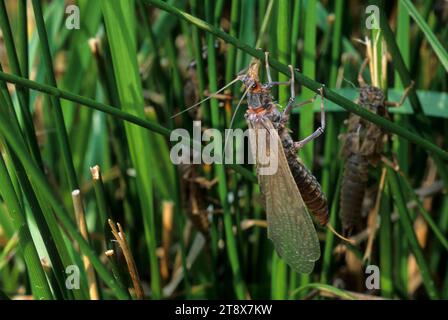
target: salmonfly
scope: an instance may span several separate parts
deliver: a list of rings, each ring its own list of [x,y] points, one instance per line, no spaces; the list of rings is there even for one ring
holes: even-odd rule
[[[273,134],[266,135],[266,148],[269,152],[274,144],[278,144],[278,167],[276,173],[271,175],[264,175],[258,174],[260,189],[264,197],[268,228],[268,236],[273,242],[275,248],[279,255],[293,269],[302,273],[309,273],[313,270],[315,261],[320,258],[320,244],[311,217],[308,212],[309,209],[316,217],[320,224],[325,225],[328,221],[328,208],[326,199],[317,180],[297,157],[297,151],[305,144],[323,133],[325,126],[325,118],[322,99],[321,106],[322,113],[321,120],[321,126],[310,136],[298,142],[294,142],[290,135],[286,126],[295,100],[294,83],[294,69],[290,65],[291,79],[287,82],[273,82],[271,78],[267,52],[266,55],[266,68],[268,83],[261,85],[258,75],[260,60],[252,63],[247,73],[240,78],[246,88],[248,108],[245,116],[250,128],[256,130],[267,130]],[[289,84],[291,89],[291,96],[283,112],[279,111],[271,96],[270,92],[273,85]],[[261,166],[257,161],[257,171]]]
[[[369,166],[376,166],[381,157],[384,145],[385,133],[380,127],[352,113],[348,120],[348,132],[340,136],[343,143],[342,150],[342,156],[345,160],[343,172],[340,201],[340,217],[343,229],[345,234],[350,234],[360,224],[362,205],[367,186]],[[392,102],[386,101],[384,93],[380,88],[366,84],[362,74],[370,59],[365,59],[360,69],[358,76],[358,82],[360,86],[358,105],[382,117],[389,118],[386,107],[397,107],[403,104],[409,91],[413,85],[413,83],[406,89],[400,102]]]
[[[247,111],[245,115],[248,125],[254,134],[249,134],[252,153],[256,161],[258,179],[267,216],[268,236],[272,241],[279,256],[294,270],[301,273],[309,273],[314,269],[314,264],[320,257],[320,246],[317,234],[309,210],[322,227],[326,225],[330,230],[343,239],[328,223],[328,207],[326,198],[319,183],[314,176],[305,166],[297,156],[298,150],[310,141],[321,135],[325,128],[325,117],[323,101],[323,88],[319,89],[321,97],[321,124],[311,135],[300,141],[294,142],[286,126],[288,122],[292,108],[313,102],[317,95],[311,99],[295,105],[294,70],[290,64],[291,79],[286,82],[272,82],[268,58],[268,53],[265,53],[265,65],[268,82],[263,84],[259,79],[260,60],[254,60],[245,73],[240,75],[228,84],[207,98],[181,112],[185,112],[216,95],[238,81],[244,83],[245,89],[236,110],[247,96]],[[260,160],[255,148],[259,143],[263,143],[267,153],[277,153],[277,170],[272,174],[259,174],[266,164]],[[291,96],[284,110],[280,111],[271,96],[271,88],[277,85],[290,85]]]

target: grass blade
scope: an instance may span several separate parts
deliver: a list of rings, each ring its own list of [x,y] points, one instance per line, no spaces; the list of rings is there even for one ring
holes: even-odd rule
[[[402,2],[404,6],[408,11],[410,15],[414,20],[423,32],[434,51],[447,72],[448,72],[448,53],[431,30],[431,29],[418,12],[412,3],[408,0],[403,0]]]
[[[26,264],[30,279],[31,287],[34,297],[39,300],[44,299],[54,299],[50,288],[37,251],[32,239],[31,234],[26,221],[26,217],[23,214],[25,211],[20,204],[11,181],[3,158],[0,155],[0,174],[1,194],[4,199],[7,199],[6,203],[8,207],[8,211],[16,229],[18,233],[19,245],[22,254]]]
[[[53,194],[52,190],[49,186],[39,168],[30,158],[23,143],[18,140],[9,124],[3,121],[0,121],[0,134],[4,136],[6,141],[11,147],[23,165],[29,176],[33,177],[33,181],[38,189],[44,194],[56,213],[67,233],[76,240],[79,245],[82,252],[86,254],[92,262],[97,271],[99,276],[113,289],[118,298],[125,299],[129,297],[127,293],[122,290],[117,284],[114,278],[109,273],[105,267],[103,266],[96,253],[91,249],[89,245],[78,231],[76,227],[59,202]]]
[[[12,32],[8,17],[4,0],[0,1],[0,25],[4,39],[9,65],[13,74],[20,76],[22,76],[22,74],[17,53],[12,34]],[[42,167],[42,161],[35,134],[35,130],[30,111],[28,108],[26,96],[24,92],[20,87],[17,91],[20,109],[20,118],[27,141],[33,153],[33,155]]]
[[[70,145],[64,120],[60,101],[58,97],[51,97],[51,111],[54,125],[56,129],[57,139],[61,153],[61,158],[64,165],[70,190],[74,190],[78,188],[78,184],[74,166],[73,163],[73,157],[70,149]],[[57,87],[55,76],[53,70],[53,64],[50,50],[48,37],[43,16],[41,2],[40,0],[34,0],[32,1],[40,42],[40,46],[45,63],[47,80],[52,87]]]
[[[324,97],[339,105],[348,111],[354,113],[367,120],[389,131],[405,138],[410,141],[419,145],[430,152],[439,155],[443,160],[448,160],[448,153],[434,144],[411,132],[404,128],[399,126],[360,107],[353,102],[331,90],[327,88],[324,91]],[[254,48],[230,36],[226,33],[202,20],[159,0],[145,0],[145,1],[182,19],[186,20],[204,30],[211,33],[256,58],[264,62],[264,55],[263,51]],[[295,71],[296,80],[317,94],[323,85],[303,75],[302,73]],[[272,68],[286,75],[289,75],[289,68],[285,65],[272,58],[269,59]]]
[[[228,193],[226,179],[226,175],[223,164],[216,164],[215,168],[218,179],[218,190],[221,202],[223,206],[224,214],[224,227],[225,231],[226,247],[232,269],[235,292],[238,299],[246,299],[246,290],[244,281],[241,272],[241,266],[239,260],[236,242],[233,231],[233,222],[227,196]],[[207,41],[209,88],[210,92],[215,92],[218,90],[217,83],[216,61],[213,37],[208,34]],[[212,99],[210,103],[211,107],[211,116],[212,126],[215,128],[219,128],[219,107],[216,100]],[[212,6],[209,0],[206,3],[206,11],[208,19],[212,21]],[[215,147],[215,151],[220,157],[221,153],[221,148],[216,138],[214,139]]]
[[[390,27],[384,10],[380,10],[381,15],[380,24],[383,35],[394,62],[394,66],[400,76],[402,84],[408,86],[411,82],[410,74],[408,70],[395,40],[393,33]],[[429,118],[425,117],[422,108],[421,103],[414,88],[409,94],[409,100],[416,116],[412,119],[411,123],[422,138],[426,139],[427,142],[433,144],[434,140]],[[443,160],[447,160],[441,153],[434,153],[434,159],[440,174],[444,182],[445,186],[448,186],[448,170],[446,166],[443,162]],[[376,0],[375,3],[379,4]]]
[[[388,168],[387,174],[389,185],[390,186],[395,205],[396,205],[400,216],[400,222],[402,225],[407,237],[418,265],[420,269],[420,273],[425,287],[428,294],[431,299],[439,299],[439,293],[438,293],[434,282],[431,276],[430,271],[415,234],[409,212],[405,205],[406,201],[404,199],[397,175],[392,169]]]
[[[138,115],[140,118],[144,118],[143,109],[144,105],[142,89],[137,62],[135,30],[135,15],[133,2],[123,0],[112,2],[103,0],[101,4],[105,21],[108,40],[110,45],[115,76],[117,82],[118,94],[122,109],[129,113]],[[126,123],[125,128],[132,161],[138,173],[136,179],[143,218],[146,242],[150,262],[151,286],[154,298],[160,298],[162,294],[160,281],[160,277],[156,252],[157,246],[154,221],[153,182],[154,174],[152,168],[158,168],[150,152],[155,151],[151,147],[148,132]]]
[[[304,291],[312,289],[316,289],[320,291],[323,291],[328,292],[343,299],[350,300],[357,300],[354,296],[347,292],[330,285],[318,283],[311,283],[294,290],[291,294],[292,298],[293,297]]]
[[[391,215],[390,217],[391,208],[390,201],[391,203],[390,193],[388,185],[386,184],[381,196],[380,211],[380,224],[379,235],[380,257],[379,256],[381,273],[380,275],[381,295],[386,298],[393,298],[394,287],[393,274],[392,272],[393,268],[392,244],[391,242],[392,232]]]
[[[306,11],[304,31],[305,38],[303,58],[303,75],[311,79],[315,79],[316,73],[316,62],[315,58],[317,54],[316,49],[316,16],[317,0],[308,0],[306,3]],[[312,108],[308,106],[303,106],[300,110],[299,137],[300,140],[305,138],[314,132],[314,114]],[[308,168],[312,171],[313,165],[314,142],[310,141],[301,149],[299,154]],[[304,88],[300,99],[304,101],[313,97],[314,93],[307,88]]]

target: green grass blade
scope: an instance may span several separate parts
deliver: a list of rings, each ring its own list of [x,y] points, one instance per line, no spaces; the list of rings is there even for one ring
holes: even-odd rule
[[[92,181],[95,194],[96,201],[99,214],[98,216],[101,228],[100,229],[103,233],[104,238],[106,239],[106,230],[108,230],[108,219],[112,218],[109,212],[109,208],[107,204],[105,192],[105,188],[103,182],[101,171],[99,166],[94,166],[96,167],[91,168],[92,177]]]
[[[108,40],[110,45],[115,76],[117,82],[118,94],[122,109],[127,112],[138,115],[140,119],[144,117],[143,109],[144,105],[142,89],[137,62],[135,28],[135,15],[133,2],[123,0],[112,2],[103,0],[101,4],[105,21]],[[138,173],[136,178],[143,217],[146,242],[150,262],[151,284],[153,297],[159,299],[162,295],[158,262],[156,251],[157,247],[153,197],[153,183],[154,173],[152,169],[157,167],[151,154],[155,151],[151,147],[148,132],[140,128],[125,123],[125,129],[128,141],[132,161]]]
[[[440,210],[440,214],[438,219],[437,224],[441,230],[442,234],[448,234],[448,198],[445,197],[445,198],[442,203],[441,209]],[[431,258],[431,270],[436,270],[440,262],[443,257],[440,253],[440,249],[441,245],[440,243],[436,243],[432,249]]]
[[[287,298],[287,294],[288,288],[287,283],[288,269],[286,263],[280,258],[275,250],[272,252],[271,287],[271,299],[276,300],[283,300]]]
[[[169,136],[171,132],[168,128],[162,126],[154,121],[144,119],[131,113],[121,111],[120,108],[96,101],[92,99],[50,86],[2,72],[0,70],[0,79],[5,81],[22,85],[32,89],[72,101],[91,108],[104,112],[131,123],[154,132],[165,136]],[[240,165],[234,164],[229,164],[230,167],[241,174],[247,179],[252,181],[256,181],[256,177],[249,171]]]
[[[237,72],[236,67],[236,48],[232,46],[228,48],[227,53],[226,59],[227,59],[225,74],[225,82],[228,83],[233,80]],[[230,22],[231,22],[230,27],[229,34],[236,38],[237,32],[239,29],[239,21],[240,7],[241,5],[240,0],[233,0],[231,5]],[[197,27],[192,27],[195,28]]]
[[[401,53],[406,66],[409,67],[410,63],[410,19],[403,2],[398,1],[397,24],[396,41]],[[403,172],[407,173],[409,169],[409,143],[402,138],[398,138],[394,143],[394,150],[397,156],[397,160]],[[394,118],[396,123],[405,126],[409,124],[408,118],[399,115]],[[398,72],[395,72],[395,88],[403,88]]]
[[[28,273],[30,278],[30,282],[33,295],[37,300],[46,299],[53,299],[53,296],[35,246],[33,242],[23,209],[20,204],[11,181],[3,158],[0,155],[0,174],[1,194],[4,199],[6,199],[6,203],[10,217],[13,222],[18,234],[19,245],[26,264]]]
[[[387,176],[389,185],[391,189],[392,195],[400,217],[400,222],[405,232],[420,270],[420,273],[422,277],[423,283],[430,298],[433,299],[439,299],[439,294],[430,273],[430,271],[421,248],[418,242],[408,210],[405,205],[406,201],[404,199],[397,175],[392,169],[388,168]]]
[[[232,46],[228,48],[226,58],[225,81],[225,83],[229,83],[235,78],[235,74],[237,74],[236,65],[236,56],[237,52],[235,47]],[[233,0],[232,2],[230,16],[230,27],[229,34],[235,37],[239,29],[239,25],[240,9],[241,5],[240,0]],[[229,125],[231,119],[234,112],[233,107],[228,110],[226,108],[226,121]],[[226,93],[233,93],[237,92],[236,87],[226,90]]]
[[[9,63],[10,68],[13,74],[20,76],[22,76],[19,60],[14,42],[11,28],[4,1],[5,0],[0,1],[0,27],[1,27]],[[17,88],[18,99],[21,113],[19,118],[21,122],[28,143],[33,153],[33,155],[42,167],[42,161],[35,134],[35,130],[30,110],[28,108],[26,95],[21,88]]]
[[[331,62],[329,83],[331,88],[335,88],[336,84],[340,55],[342,40],[342,29],[344,2],[343,0],[335,0],[335,19],[333,28],[333,32],[332,39],[333,43],[331,53]]]
[[[315,58],[317,54],[316,41],[316,18],[317,0],[308,0],[306,3],[306,10],[304,32],[305,37],[304,41],[303,64],[303,75],[311,79],[315,79],[316,75],[316,62]],[[301,140],[309,136],[315,130],[314,125],[314,114],[312,109],[309,105],[301,107],[300,111],[299,138]],[[310,141],[301,149],[299,153],[304,162],[309,169],[312,170],[313,164],[314,142]],[[304,88],[300,99],[304,101],[313,97],[314,93],[307,88]]]
[[[266,10],[264,13],[264,16],[260,28],[255,46],[255,47],[260,48],[263,44],[263,40],[265,39],[266,31],[268,27],[272,14],[274,2],[274,0],[269,0]],[[233,35],[230,33],[231,36],[235,36]]]
[[[423,114],[427,117],[431,117],[448,119],[448,94],[444,92],[428,91],[418,90],[417,95],[420,101],[422,101],[422,108]],[[412,108],[410,103],[407,100],[403,105],[398,108],[389,108],[388,112],[392,114],[409,116],[410,115],[416,114]],[[358,95],[358,90],[354,88],[344,87],[342,88],[334,89],[335,92],[351,100],[355,100]],[[334,112],[345,112],[345,109],[331,101],[327,100],[325,102],[325,111],[331,115]],[[404,89],[393,89],[389,88],[388,93],[388,99],[391,101],[399,101],[403,95]],[[320,101],[316,98],[313,108],[314,112],[320,112]],[[294,113],[298,113],[298,109],[291,111]],[[395,124],[398,121],[394,121]]]
[[[102,264],[97,255],[90,247],[90,245],[86,242],[73,223],[71,219],[67,214],[54,195],[52,190],[46,181],[45,177],[42,173],[39,168],[30,158],[24,144],[19,141],[15,135],[9,123],[1,121],[0,124],[0,134],[5,137],[6,142],[10,145],[25,169],[28,175],[32,178],[35,185],[44,195],[54,210],[65,231],[78,243],[82,252],[89,257],[99,276],[106,282],[108,286],[112,288],[117,297],[124,299],[129,298],[128,294],[121,289],[113,278]]]
[[[291,46],[290,50],[291,54],[290,53],[291,59],[291,65],[296,66],[298,61],[297,56],[297,43],[299,38],[300,24],[302,16],[302,9],[303,1],[293,1],[293,8],[291,28]]]
[[[311,289],[315,289],[328,292],[343,299],[350,300],[356,300],[356,298],[352,295],[344,290],[342,290],[330,285],[319,283],[311,283],[304,286],[298,288],[291,293],[292,298],[293,297],[303,292]]]
[[[192,39],[194,51],[194,56],[196,63],[196,72],[198,79],[199,98],[202,100],[204,99],[204,94],[206,87],[206,74],[202,56],[202,48],[203,48],[199,31],[199,30],[195,25],[191,26],[192,34]],[[201,104],[203,115],[204,122],[210,119],[210,111],[208,107],[209,103],[203,103]],[[197,15],[197,0],[192,0],[191,7],[192,13]]]
[[[61,153],[61,157],[67,177],[70,190],[74,190],[78,188],[78,181],[75,171],[72,154],[70,149],[70,145],[64,120],[60,101],[58,97],[51,97],[51,109],[53,121],[56,131],[57,139]],[[32,1],[40,42],[40,46],[44,60],[45,68],[46,66],[46,77],[50,85],[57,87],[55,76],[53,70],[53,64],[50,49],[48,37],[43,16],[42,8],[40,0],[34,0]]]
[[[395,68],[399,74],[403,85],[408,86],[411,82],[410,74],[406,66],[396,42],[392,31],[390,27],[384,10],[380,10],[381,15],[380,24],[385,41],[393,59]],[[411,121],[411,123],[422,138],[424,138],[427,143],[434,144],[435,139],[433,138],[433,134],[429,119],[424,115],[421,103],[414,88],[409,94],[409,100],[416,116]],[[448,186],[448,170],[446,166],[443,162],[443,160],[447,160],[443,155],[437,152],[434,156],[435,163],[444,182],[445,186]],[[376,0],[375,3],[379,4]]]
[[[3,233],[5,237],[9,239],[10,238],[14,236],[15,230],[11,220],[8,215],[4,202],[0,202],[0,224],[2,227]]]
[[[17,33],[18,37],[17,36],[18,42],[18,55],[20,67],[23,77],[28,78],[29,76],[29,66],[28,43],[28,32],[27,9],[27,0],[18,0],[18,29]],[[24,93],[26,98],[27,108],[29,101],[29,93],[25,89]]]
[[[439,155],[443,160],[448,160],[448,153],[434,144],[402,127],[395,124],[360,107],[353,102],[327,88],[324,91],[324,96],[328,99],[339,105],[348,111],[354,113],[367,120],[391,132],[403,137],[412,142],[419,145],[430,152]],[[163,10],[165,10],[182,19],[186,20],[204,30],[211,33],[256,58],[264,62],[264,54],[262,50],[258,50],[230,36],[226,33],[202,20],[188,14],[164,2],[157,0],[144,0],[147,2]],[[323,85],[305,76],[301,73],[296,71],[295,76],[297,81],[316,93]],[[272,68],[286,75],[289,75],[289,69],[286,65],[282,64],[275,59],[270,58],[270,63]]]
[[[61,241],[60,232],[53,220],[49,218],[52,214],[49,208],[44,201],[40,198],[39,192],[34,192],[29,178],[26,174],[24,169],[18,160],[16,155],[10,149],[8,145],[5,149],[6,153],[9,157],[8,168],[10,168],[11,176],[16,176],[24,195],[18,199],[22,202],[26,198],[30,210],[39,230],[39,233],[42,239],[49,258],[53,266],[52,270],[58,283],[52,283],[52,286],[55,291],[55,296],[59,298],[58,284],[61,291],[65,291],[65,281],[63,275],[65,269],[63,265],[71,264],[66,247]],[[16,115],[12,110],[12,102],[6,98],[10,97],[5,83],[0,83],[0,105],[2,108],[3,117],[11,126],[16,138],[26,144],[24,139],[21,133]],[[72,298],[72,293],[67,291],[66,298]],[[17,196],[21,195],[19,187],[16,187]]]
[[[306,5],[304,3],[306,15],[304,15],[304,35],[303,66],[303,75],[311,79],[316,79],[316,60],[315,58],[317,54],[317,26],[316,24],[317,0],[307,0]],[[314,130],[314,115],[312,107],[309,104],[300,108],[299,133],[299,141],[311,135]],[[314,141],[312,140],[299,150],[299,154],[306,166],[312,171],[314,164]],[[314,96],[313,92],[307,88],[302,88],[301,100],[305,101]],[[303,286],[310,282],[310,276],[302,274],[300,277],[300,284]]]
[[[391,203],[390,193],[388,185],[385,185],[384,190],[382,191],[380,207],[379,209],[380,221],[379,237],[380,267],[381,272],[380,277],[380,281],[381,295],[386,298],[392,298],[394,290],[394,282],[392,270],[393,270],[393,251],[391,239],[392,237],[392,228],[390,212],[391,212],[391,208],[390,201]]]
[[[425,209],[423,204],[419,197],[416,195],[408,179],[402,174],[398,175],[401,184],[410,196],[416,203],[419,211],[436,237],[440,242],[440,243],[448,252],[448,240],[444,234],[440,229],[437,224],[433,219],[428,211]]]
[[[408,11],[410,15],[414,20],[423,32],[434,51],[447,72],[448,72],[448,53],[442,45],[434,34],[431,29],[418,12],[412,3],[408,0],[403,0],[402,2],[404,6]]]
[[[321,270],[320,282],[326,284],[330,283],[330,277],[331,261],[333,257],[333,250],[335,243],[335,235],[331,230],[327,229],[326,232],[325,244],[323,252],[322,271]],[[339,170],[338,181],[337,179],[336,189],[334,192],[333,201],[330,210],[329,224],[334,227],[336,224],[338,215],[339,207],[339,201],[340,193],[342,178],[342,170]]]
[[[215,168],[218,180],[218,190],[221,202],[223,206],[224,214],[224,227],[225,231],[226,247],[232,270],[235,292],[238,299],[246,299],[246,289],[242,274],[241,267],[238,255],[238,251],[235,237],[233,231],[233,223],[230,208],[227,197],[228,193],[226,179],[226,175],[224,165],[220,164],[215,164]],[[215,92],[218,90],[217,83],[216,56],[215,55],[214,40],[212,36],[208,34],[207,41],[209,87],[210,92]],[[215,129],[220,127],[219,107],[216,100],[212,99],[210,103],[211,107],[211,115],[212,125]],[[212,16],[211,12],[212,6],[209,0],[206,3],[206,11],[208,19],[212,21]],[[214,139],[215,147],[215,154],[221,155],[222,154],[220,145],[218,139]]]

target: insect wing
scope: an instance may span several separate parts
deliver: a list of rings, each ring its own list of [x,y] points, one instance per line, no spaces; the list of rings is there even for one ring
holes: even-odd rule
[[[320,255],[320,248],[318,238],[312,220],[310,216],[289,168],[282,146],[280,139],[270,120],[260,121],[249,122],[249,127],[253,129],[250,140],[253,158],[256,159],[258,177],[261,190],[265,198],[265,207],[267,215],[268,233],[268,237],[273,241],[275,249],[281,258],[294,270],[301,273],[309,273],[313,270],[315,261],[319,259]],[[255,153],[256,145],[260,143],[260,137],[266,140],[267,153],[271,152],[274,143],[277,144],[278,164],[277,170],[274,174],[268,175],[259,173],[264,165],[259,163],[259,155]],[[263,129],[262,134],[259,134],[260,129]]]

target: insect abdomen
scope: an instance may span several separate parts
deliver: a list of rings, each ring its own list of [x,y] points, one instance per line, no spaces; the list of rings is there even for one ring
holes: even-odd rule
[[[199,185],[195,180],[197,176],[197,166],[189,164],[180,164],[179,169],[181,178],[182,202],[186,212],[194,227],[202,233],[206,239],[209,239],[210,222],[208,218],[206,204],[204,198],[205,198],[206,190]]]
[[[359,223],[363,200],[366,188],[366,184],[368,179],[368,161],[364,156],[357,154],[351,154],[346,160],[344,168],[341,190],[340,217],[343,229],[347,231],[351,230]]]
[[[294,152],[287,156],[290,169],[302,197],[307,207],[313,214],[317,220],[322,225],[326,225],[328,221],[328,207],[326,198],[322,190],[320,185],[315,177],[303,164],[298,161]]]

